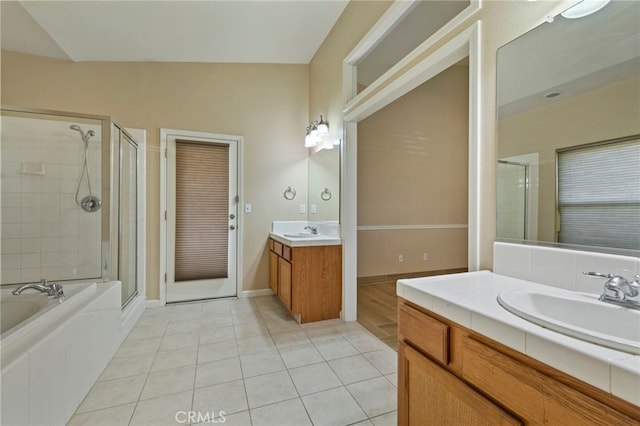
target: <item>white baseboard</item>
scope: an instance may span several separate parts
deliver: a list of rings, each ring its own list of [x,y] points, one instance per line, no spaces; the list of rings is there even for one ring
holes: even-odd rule
[[[268,288],[267,289],[249,290],[242,291],[239,295],[240,298],[251,297],[265,296],[269,296],[274,295],[274,293],[272,289]]]
[[[146,300],[146,308],[152,308],[161,307],[165,305],[161,304],[160,300],[156,299],[152,300]]]
[[[144,311],[146,303],[148,303],[143,296],[138,296],[133,299],[121,314],[121,324],[120,328],[121,332],[120,337],[120,342],[122,342],[130,332],[137,322]]]

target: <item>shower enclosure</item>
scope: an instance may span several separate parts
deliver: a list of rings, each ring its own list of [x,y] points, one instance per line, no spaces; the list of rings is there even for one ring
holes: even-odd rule
[[[130,135],[109,117],[3,107],[1,118],[0,156],[1,160],[1,249],[0,285],[39,281],[44,278],[51,281],[99,281],[118,280],[122,282],[121,302],[123,307],[136,296],[137,290],[137,180],[138,145]]]

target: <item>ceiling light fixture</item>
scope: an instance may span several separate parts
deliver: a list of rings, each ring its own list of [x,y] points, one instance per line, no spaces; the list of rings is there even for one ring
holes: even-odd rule
[[[570,19],[575,19],[584,17],[592,14],[600,10],[608,4],[611,0],[583,0],[560,14],[565,18]]]

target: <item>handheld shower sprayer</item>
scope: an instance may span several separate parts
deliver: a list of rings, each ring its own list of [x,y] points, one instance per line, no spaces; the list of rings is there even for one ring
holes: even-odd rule
[[[78,131],[84,144],[84,163],[82,172],[79,179],[75,194],[75,201],[82,209],[88,212],[97,212],[101,207],[102,202],[98,197],[93,195],[90,180],[88,162],[88,152],[89,138],[95,135],[95,131],[90,130],[85,133],[80,126],[74,124],[69,126],[70,130]],[[90,195],[83,197],[80,201],[79,194],[82,178],[86,173],[87,184]]]

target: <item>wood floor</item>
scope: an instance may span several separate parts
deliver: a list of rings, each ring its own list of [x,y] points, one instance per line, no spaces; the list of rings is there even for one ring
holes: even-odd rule
[[[387,282],[368,284],[362,284],[357,286],[357,321],[364,327],[392,348],[397,351],[397,309],[396,280]]]

